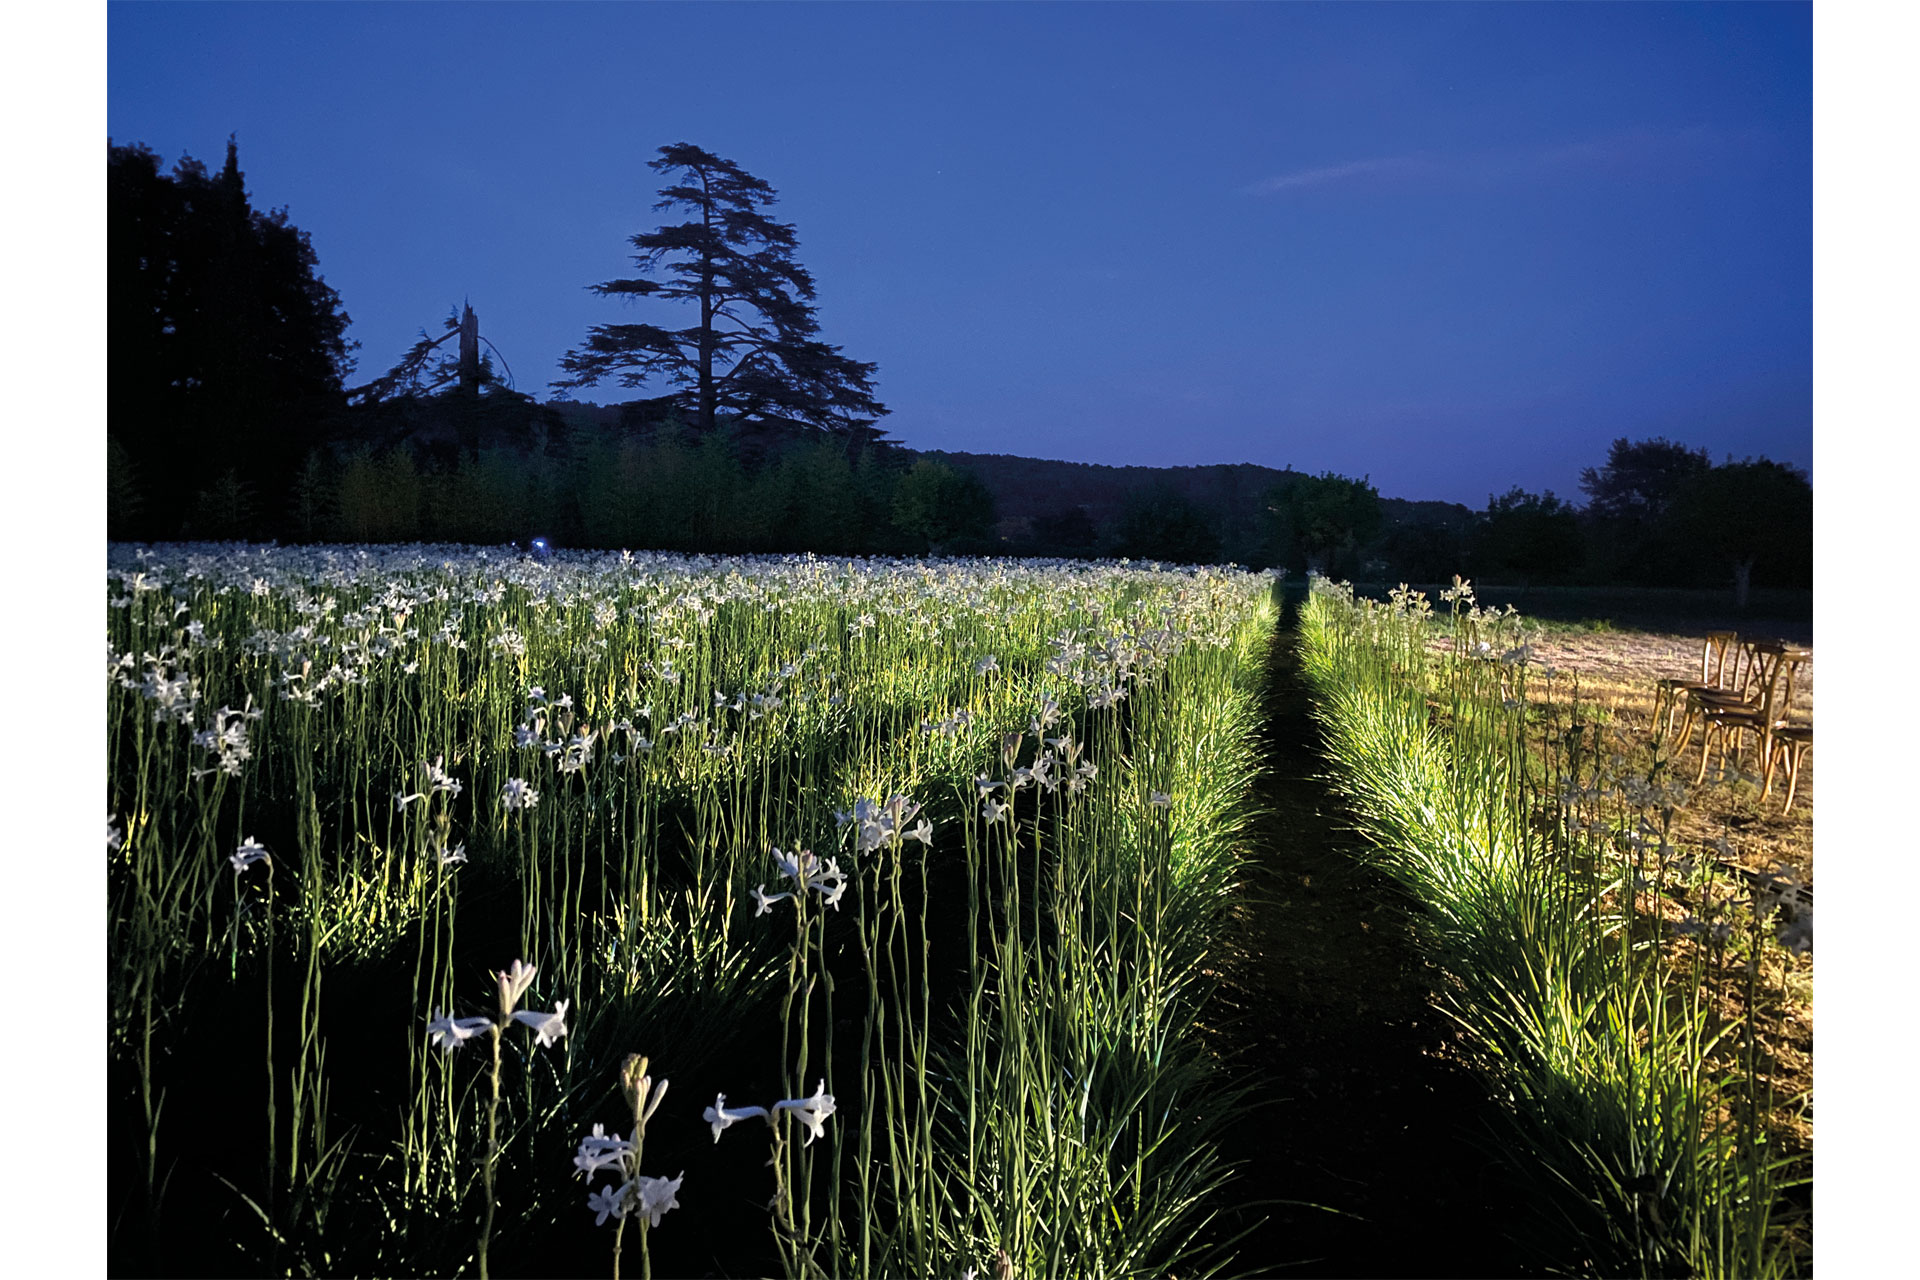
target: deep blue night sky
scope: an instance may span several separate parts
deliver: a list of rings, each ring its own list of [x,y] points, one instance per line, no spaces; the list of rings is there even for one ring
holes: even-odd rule
[[[591,324],[641,318],[684,324],[671,308],[593,298],[584,286],[630,272],[626,236],[654,226],[655,148],[688,140],[772,182],[818,283],[823,338],[878,366],[887,430],[910,445],[1126,464],[1256,463],[1370,476],[1385,495],[1483,503],[1512,484],[1568,495],[1614,437],[1663,435],[1725,454],[1812,464],[1812,15],[1806,4],[928,5],[114,4],[108,5],[108,134],[217,166],[233,132],[256,207],[287,207],[352,316],[364,381],[469,297],[522,389],[541,394]],[[610,403],[636,394],[606,383],[578,396]]]

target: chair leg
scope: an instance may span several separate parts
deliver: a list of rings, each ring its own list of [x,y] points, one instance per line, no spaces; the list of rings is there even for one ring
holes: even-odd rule
[[[1716,726],[1713,722],[1708,721],[1703,724],[1702,733],[1701,764],[1694,784],[1698,786],[1704,781],[1709,765],[1714,730]],[[1723,733],[1723,757],[1724,755],[1724,731]]]
[[[1683,756],[1691,739],[1693,729],[1697,716],[1695,711],[1689,704],[1682,720],[1680,732],[1672,756],[1676,761]]]
[[[1666,709],[1666,717],[1665,732],[1669,737],[1674,733],[1676,722],[1684,720],[1687,707],[1685,699],[1677,694],[1669,698]],[[1684,746],[1684,738],[1680,744]]]
[[[1801,759],[1805,749],[1802,744],[1794,743],[1792,744],[1783,744],[1782,749],[1789,752],[1789,766],[1787,795],[1782,811],[1783,816],[1792,809],[1797,789],[1797,779],[1800,769]]]

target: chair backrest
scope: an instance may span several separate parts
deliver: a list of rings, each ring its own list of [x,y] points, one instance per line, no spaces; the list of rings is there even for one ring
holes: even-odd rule
[[[1782,680],[1783,673],[1791,671],[1788,656],[1779,645],[1764,645],[1750,644],[1747,649],[1748,667],[1746,694],[1750,699],[1757,698],[1762,719],[1771,722],[1783,717],[1791,695],[1790,680]]]
[[[1738,634],[1733,631],[1710,631],[1706,635],[1703,647],[1701,681],[1715,688],[1729,688],[1739,673]],[[1730,655],[1734,660],[1734,671],[1727,670]]]

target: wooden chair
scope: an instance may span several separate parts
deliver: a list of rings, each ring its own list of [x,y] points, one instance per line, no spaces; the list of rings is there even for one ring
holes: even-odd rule
[[[1702,739],[1704,754],[1711,729],[1730,713],[1758,713],[1761,709],[1761,669],[1753,649],[1753,642],[1739,643],[1736,635],[1716,633],[1726,638],[1727,652],[1722,658],[1721,679],[1718,683],[1702,683],[1686,689],[1682,695],[1685,711],[1674,752],[1675,759],[1684,754],[1697,724],[1703,726]],[[1705,770],[1703,754],[1702,778]]]
[[[1801,762],[1812,746],[1813,728],[1811,724],[1788,724],[1776,730],[1767,769],[1767,786],[1770,787],[1776,763],[1785,760],[1788,783],[1786,798],[1781,812],[1783,816],[1791,810],[1797,789],[1797,780]]]
[[[1785,715],[1791,703],[1795,677],[1800,666],[1812,659],[1812,649],[1781,640],[1759,639],[1746,642],[1741,686],[1736,699],[1708,690],[1689,694],[1690,715],[1703,725],[1701,766],[1695,785],[1704,779],[1710,760],[1712,739],[1717,730],[1721,738],[1723,763],[1734,754],[1740,734],[1752,733],[1757,741],[1759,765],[1767,776],[1762,787],[1763,800],[1770,792],[1775,734],[1792,725]]]
[[[1698,679],[1670,677],[1657,680],[1653,725],[1656,733],[1655,746],[1673,733],[1675,720],[1687,709],[1688,695],[1695,691],[1728,689],[1740,663],[1735,648],[1738,637],[1734,631],[1710,631],[1705,635],[1701,657],[1701,671]]]

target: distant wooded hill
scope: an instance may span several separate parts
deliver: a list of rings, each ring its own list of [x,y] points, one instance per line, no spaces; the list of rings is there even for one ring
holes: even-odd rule
[[[1123,554],[1140,551],[1122,530],[1132,516],[1134,525],[1177,516],[1184,507],[1208,526],[1199,557],[1259,566],[1298,558],[1293,548],[1275,544],[1276,527],[1268,508],[1269,496],[1303,478],[1304,473],[1243,463],[1169,467],[1117,466],[960,451],[918,450],[889,441],[880,448],[884,467],[903,469],[924,458],[976,476],[992,494],[996,523],[990,538],[973,550],[1020,554]],[[1380,499],[1383,538],[1418,527],[1424,536],[1463,537],[1475,518],[1471,509],[1451,502]],[[645,429],[666,410],[657,402],[604,405],[558,400],[547,406],[574,426],[622,433]],[[814,434],[763,422],[735,438],[733,446],[750,467],[793,447]]]
[[[1243,563],[1266,563],[1271,557],[1266,499],[1276,488],[1289,485],[1304,473],[1243,463],[1169,467],[1116,466],[965,452],[916,451],[920,455],[975,473],[994,494],[1002,538],[1016,544],[1033,539],[1037,522],[1056,521],[1075,509],[1082,511],[1097,529],[1110,529],[1120,521],[1130,502],[1168,489],[1203,511],[1220,537],[1223,557]],[[1465,528],[1474,518],[1471,509],[1455,503],[1381,498],[1382,513],[1388,530],[1410,524],[1433,524]]]

